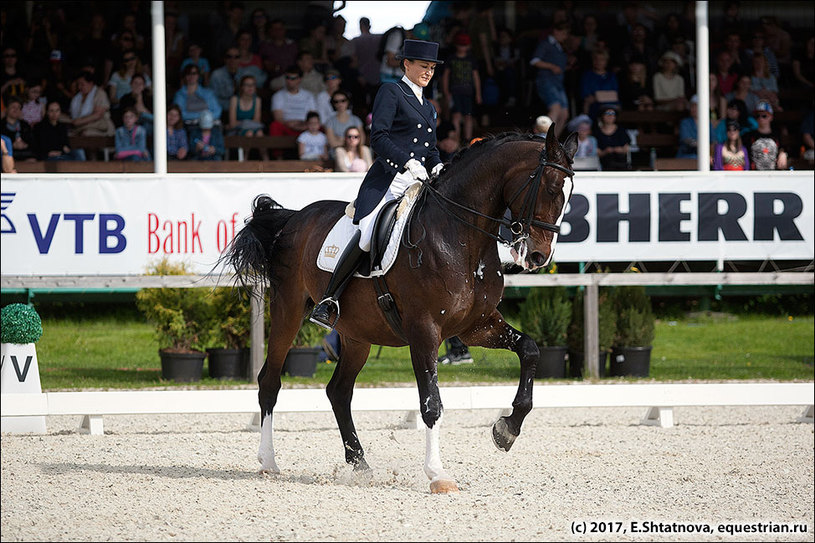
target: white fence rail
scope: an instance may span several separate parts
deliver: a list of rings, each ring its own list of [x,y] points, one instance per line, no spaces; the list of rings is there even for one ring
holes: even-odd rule
[[[714,383],[710,384],[599,384],[541,385],[535,388],[534,408],[603,407],[644,407],[648,409],[641,423],[668,427],[673,426],[673,408],[693,406],[801,406],[805,408],[798,422],[812,422],[815,387],[810,383]],[[246,413],[253,413],[251,426],[259,423],[259,408],[256,390],[237,390],[64,392],[2,394],[2,420],[32,416],[78,415],[83,417],[80,428],[91,435],[103,435],[103,415],[159,414]],[[473,386],[469,387],[439,387],[445,410],[476,409],[508,409],[517,390],[516,386]],[[408,420],[419,426],[421,419],[417,416],[419,400],[415,388],[356,388],[351,407],[356,411],[408,411]],[[284,389],[280,392],[275,412],[330,412],[331,407],[324,390],[320,389]]]

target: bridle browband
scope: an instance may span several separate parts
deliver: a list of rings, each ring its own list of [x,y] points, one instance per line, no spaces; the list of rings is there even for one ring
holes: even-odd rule
[[[436,198],[470,213],[507,227],[513,235],[512,240],[501,237],[500,230],[497,235],[483,229],[467,221],[445,206],[440,206],[452,216],[461,222],[477,230],[508,247],[516,245],[529,237],[532,226],[560,234],[560,225],[537,220],[533,218],[542,176],[545,168],[551,167],[563,172],[569,177],[574,177],[574,171],[560,164],[548,161],[546,157],[546,146],[541,150],[539,163],[535,170],[531,173],[526,183],[520,187],[509,201],[507,207],[511,205],[526,188],[531,188],[527,192],[517,220],[509,220],[503,217],[497,218],[485,214],[457,202],[442,194],[428,181],[422,182],[428,193]]]

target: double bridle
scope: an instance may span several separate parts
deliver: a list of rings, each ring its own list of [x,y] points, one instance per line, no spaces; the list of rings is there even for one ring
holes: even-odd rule
[[[457,202],[442,194],[428,181],[423,181],[423,186],[427,189],[427,193],[465,211],[507,227],[513,235],[513,239],[508,239],[502,236],[500,232],[496,235],[473,224],[461,217],[445,206],[440,206],[452,216],[461,222],[477,230],[508,247],[512,247],[518,245],[529,237],[532,226],[556,233],[561,233],[559,225],[533,219],[542,176],[546,167],[551,167],[563,172],[569,177],[574,177],[574,171],[560,164],[548,161],[546,157],[546,148],[544,147],[541,152],[538,167],[530,174],[526,183],[519,188],[507,204],[509,208],[525,189],[530,188],[527,192],[517,220],[509,220],[503,217],[498,218],[487,215]]]

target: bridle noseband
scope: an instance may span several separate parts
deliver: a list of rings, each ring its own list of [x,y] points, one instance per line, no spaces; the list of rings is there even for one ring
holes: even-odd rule
[[[507,227],[513,235],[513,239],[507,239],[500,234],[496,235],[468,222],[444,206],[440,206],[456,219],[494,239],[508,247],[514,246],[528,239],[532,226],[560,234],[560,226],[533,218],[541,181],[545,168],[549,167],[554,168],[564,173],[571,179],[574,175],[574,171],[560,164],[548,161],[546,157],[546,150],[545,146],[541,151],[539,163],[535,170],[530,174],[526,183],[520,187],[509,201],[507,207],[511,205],[525,189],[530,188],[527,192],[517,220],[509,220],[505,218],[496,218],[485,214],[454,201],[441,193],[429,181],[424,181],[423,185],[433,196],[468,212]]]

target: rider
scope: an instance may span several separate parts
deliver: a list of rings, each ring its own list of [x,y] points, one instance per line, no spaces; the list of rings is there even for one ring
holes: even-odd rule
[[[371,145],[377,157],[361,184],[356,201],[353,222],[358,229],[340,256],[321,302],[314,307],[309,320],[329,329],[333,328],[339,315],[339,297],[355,271],[364,253],[369,251],[376,217],[383,204],[400,197],[415,182],[429,179],[428,170],[435,176],[444,168],[436,146],[436,109],[423,95],[423,90],[433,77],[436,65],[444,63],[437,58],[439,43],[408,39],[404,41],[403,52],[397,57],[404,74],[400,81],[384,83],[377,92],[372,111]]]

